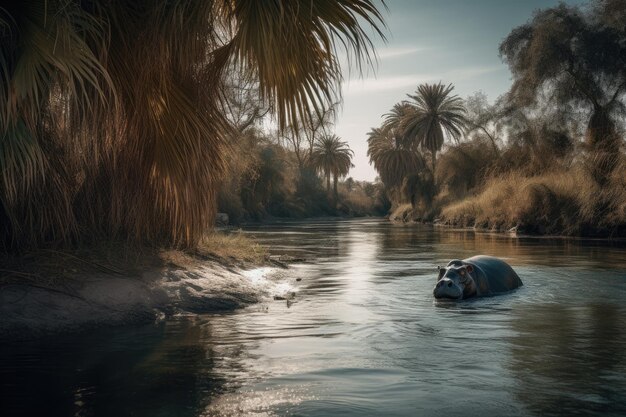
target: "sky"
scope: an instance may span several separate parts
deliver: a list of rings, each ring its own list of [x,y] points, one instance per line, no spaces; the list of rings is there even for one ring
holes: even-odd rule
[[[419,83],[454,83],[456,94],[464,98],[481,89],[491,102],[507,91],[511,84],[510,72],[499,56],[498,49],[500,44],[512,29],[528,21],[534,10],[558,5],[559,0],[387,0],[388,11],[383,11],[387,28],[386,33],[387,43],[373,36],[378,59],[373,70],[369,68],[361,77],[356,73],[344,72],[345,83],[342,88],[343,104],[337,119],[335,133],[350,145],[355,154],[349,176],[359,180],[373,180],[378,175],[367,159],[367,131],[381,124],[383,115],[388,112],[395,103],[407,98],[406,94],[413,93]],[[567,0],[567,4],[583,4],[583,0]]]

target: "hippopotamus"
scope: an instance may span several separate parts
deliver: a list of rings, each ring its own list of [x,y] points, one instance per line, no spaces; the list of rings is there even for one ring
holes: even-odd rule
[[[454,259],[444,268],[438,266],[439,274],[433,293],[435,298],[446,298],[458,300],[476,297],[489,296],[515,289],[523,285],[522,281],[514,270],[505,262],[495,257],[479,255],[463,260]]]

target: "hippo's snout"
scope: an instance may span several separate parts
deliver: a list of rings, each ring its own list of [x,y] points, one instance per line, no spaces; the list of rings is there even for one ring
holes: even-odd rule
[[[452,280],[445,277],[438,281],[433,291],[434,297],[437,298],[448,298],[457,299],[462,297],[462,289]]]

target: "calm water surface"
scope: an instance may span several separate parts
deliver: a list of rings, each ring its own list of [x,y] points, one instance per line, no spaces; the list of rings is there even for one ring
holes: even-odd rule
[[[383,415],[394,416],[626,416],[626,246],[617,244],[546,239],[522,239],[420,226],[395,226],[380,220],[353,220],[263,226],[246,230],[278,254],[289,254],[311,260],[270,275],[272,280],[292,287],[297,294],[293,302],[270,300],[230,314],[175,317],[155,325],[107,330],[0,347],[0,415],[135,416],[169,416],[292,415],[315,416]],[[525,284],[521,289],[503,296],[460,302],[436,302],[432,296],[437,264],[444,265],[452,258],[464,258],[478,254],[500,256],[513,265]]]

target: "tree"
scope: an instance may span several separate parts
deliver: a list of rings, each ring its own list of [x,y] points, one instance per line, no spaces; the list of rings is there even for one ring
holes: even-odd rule
[[[312,120],[320,110],[337,101],[342,74],[336,48],[343,46],[358,64],[369,61],[372,43],[363,25],[369,25],[381,36],[382,17],[371,0],[315,0],[302,7],[300,2],[243,0],[175,1],[34,0],[27,2],[6,2],[0,10],[0,202],[0,243],[15,247],[68,244],[79,239],[118,238],[192,246],[212,223],[216,209],[216,187],[226,167],[225,156],[234,127],[221,102],[229,67],[255,78],[263,104],[274,111],[280,128]]]
[[[436,84],[421,84],[414,95],[407,95],[412,100],[402,103],[406,107],[402,109],[402,113],[398,120],[404,140],[413,146],[428,150],[431,154],[431,164],[432,172],[436,172],[436,153],[440,151],[447,137],[458,141],[466,127],[465,110],[462,99],[455,95],[451,95],[454,88],[452,84],[445,86],[441,83]]]
[[[406,124],[413,113],[413,107],[406,101],[401,101],[403,102],[396,103],[388,113],[383,116],[385,117],[382,128],[394,130],[399,136],[401,146],[409,148],[410,147],[414,147],[415,144],[412,138],[401,134],[406,128]]]
[[[242,135],[246,130],[259,124],[270,111],[270,107],[261,98],[259,92],[258,80],[254,78],[253,74],[242,73],[235,68],[230,68],[221,92],[221,106],[220,111],[225,115],[231,125],[234,129],[233,135]]]
[[[512,100],[519,106],[544,108],[550,106],[566,107],[570,106],[588,108],[587,141],[591,148],[613,152],[617,151],[619,144],[615,126],[617,116],[625,113],[624,96],[626,92],[626,32],[622,19],[618,25],[614,16],[626,16],[624,1],[595,1],[595,6],[585,10],[563,4],[537,12],[531,21],[514,29],[500,46],[500,54],[509,66],[513,75],[513,84],[509,94]]]
[[[288,127],[288,128],[279,133],[295,153],[301,173],[306,169],[312,155],[314,146],[318,139],[322,136],[329,134],[329,130],[335,121],[336,113],[339,102],[336,102],[322,108],[309,119],[300,121],[297,125]]]
[[[417,149],[405,146],[401,136],[396,129],[387,124],[387,127],[379,128],[372,128],[368,134],[368,150],[367,154],[375,168],[380,175],[382,182],[394,193],[399,191],[403,181],[406,176],[417,173],[425,168],[425,163],[423,158]]]
[[[485,93],[479,91],[465,99],[465,106],[467,113],[466,117],[468,130],[468,134],[475,132],[479,132],[486,136],[490,142],[495,153],[499,156],[500,152],[497,143],[500,140],[502,113],[501,107],[496,104],[490,104]]]
[[[348,177],[345,181],[346,189],[347,187],[348,192],[352,192],[355,187],[355,183],[356,185],[357,183],[352,177]]]
[[[326,177],[327,191],[330,195],[330,179],[332,174],[333,180],[333,192],[334,200],[337,201],[338,193],[337,188],[338,178],[347,175],[352,165],[351,160],[353,156],[353,152],[349,147],[346,142],[342,142],[338,136],[334,135],[327,135],[320,138],[314,145],[311,160],[314,167]]]

